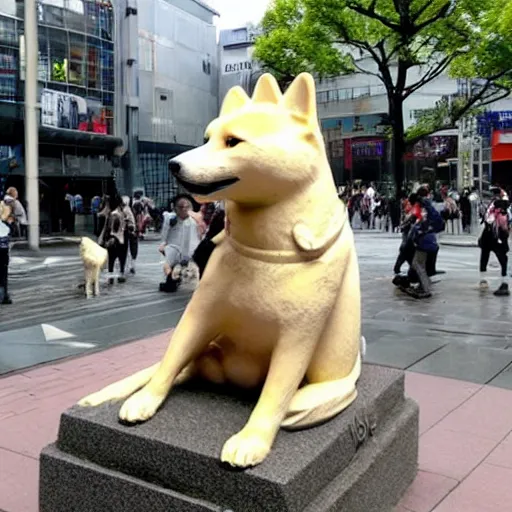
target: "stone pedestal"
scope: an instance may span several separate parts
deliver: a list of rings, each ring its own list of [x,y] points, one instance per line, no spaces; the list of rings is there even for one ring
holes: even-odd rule
[[[416,475],[418,451],[418,406],[404,395],[404,375],[402,371],[371,365],[364,365],[356,402],[336,418],[318,427],[298,432],[280,432],[271,454],[262,465],[243,471],[233,470],[221,464],[219,458],[223,443],[244,425],[254,405],[254,398],[228,395],[192,388],[175,389],[166,403],[154,418],[147,423],[130,427],[121,425],[117,419],[120,404],[110,404],[91,409],[73,408],[62,415],[57,442],[44,449],[41,455],[40,476],[40,512],[237,512],[387,512],[392,510]]]

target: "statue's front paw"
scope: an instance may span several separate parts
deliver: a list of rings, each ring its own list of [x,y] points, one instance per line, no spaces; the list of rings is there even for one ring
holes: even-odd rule
[[[244,468],[256,465],[260,463],[266,458],[270,451],[272,443],[271,439],[259,432],[252,430],[252,431],[244,429],[229,439],[224,445],[221,456],[221,461],[229,464],[234,467]]]
[[[91,394],[85,397],[78,402],[78,405],[82,407],[94,407],[99,405],[109,400],[109,397],[105,398],[103,391],[99,391]]]
[[[166,397],[157,395],[144,388],[126,400],[121,409],[119,415],[119,419],[124,422],[131,423],[142,422],[152,418]]]

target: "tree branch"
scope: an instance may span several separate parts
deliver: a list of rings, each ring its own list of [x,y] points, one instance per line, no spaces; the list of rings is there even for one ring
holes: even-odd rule
[[[401,28],[400,24],[394,23],[387,18],[375,12],[376,2],[375,0],[366,8],[356,2],[351,0],[346,4],[348,8],[359,14],[378,21],[390,29],[394,31],[399,32]]]
[[[405,88],[404,93],[404,99],[405,99],[422,87],[442,74],[447,68],[453,60],[458,54],[453,54],[443,58],[438,64],[430,69],[427,73],[423,75],[421,79],[409,86]]]
[[[417,12],[412,16],[412,21],[415,22],[416,22],[427,9],[431,4],[430,0],[425,0],[425,2],[423,6],[419,8]]]
[[[418,33],[426,27],[434,23],[440,19],[446,16],[452,6],[452,2],[448,1],[438,12],[436,15],[420,24],[415,26],[415,33]]]

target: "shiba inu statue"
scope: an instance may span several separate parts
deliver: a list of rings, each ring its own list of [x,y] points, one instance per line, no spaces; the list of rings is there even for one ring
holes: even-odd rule
[[[153,416],[174,386],[194,376],[216,383],[224,383],[245,388],[261,388],[260,397],[245,427],[225,443],[220,459],[236,467],[248,467],[262,462],[268,454],[280,427],[294,429],[309,427],[332,418],[352,403],[356,397],[356,384],[361,371],[360,288],[358,264],[353,237],[344,205],[338,198],[317,119],[314,79],[308,74],[298,76],[283,96],[272,75],[265,74],[259,80],[251,100],[240,87],[232,88],[225,98],[219,117],[207,127],[205,144],[170,161],[169,165],[177,180],[200,201],[225,200],[227,214],[226,229],[214,239],[216,246],[204,274],[179,323],[161,362],[83,399],[80,405],[93,406],[109,400],[131,397],[121,406],[120,420],[133,423],[147,420]]]
[[[86,297],[90,299],[93,295],[93,286],[94,288],[94,296],[100,296],[100,279],[101,271],[106,264],[108,259],[108,255],[107,250],[100,246],[90,238],[86,237],[82,237],[80,247],[80,256],[84,265],[85,283],[85,289]]]

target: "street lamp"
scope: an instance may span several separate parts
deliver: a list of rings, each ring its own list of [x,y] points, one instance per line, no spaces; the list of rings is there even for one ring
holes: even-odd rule
[[[25,157],[25,183],[28,217],[28,238],[29,248],[34,251],[39,251],[39,194],[38,171],[38,130],[37,107],[37,83],[38,61],[38,32],[35,0],[25,0],[24,7],[25,29],[24,33],[25,49],[25,99],[24,103]]]

